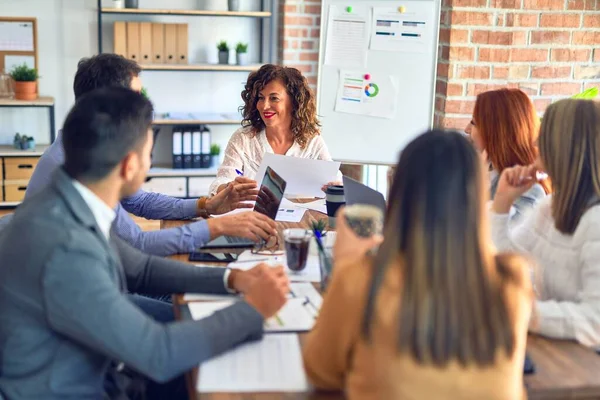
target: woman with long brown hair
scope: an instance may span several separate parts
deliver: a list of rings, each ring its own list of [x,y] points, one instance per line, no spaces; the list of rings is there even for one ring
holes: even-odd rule
[[[309,378],[316,387],[329,390],[344,389],[350,399],[519,399],[525,394],[522,381],[527,325],[531,308],[531,287],[525,262],[519,256],[494,254],[489,235],[485,206],[488,196],[481,159],[467,139],[457,132],[431,131],[416,138],[402,152],[393,183],[384,230],[384,241],[373,258],[364,251],[371,243],[358,239],[346,225],[343,218],[338,218],[333,273],[317,322],[304,347],[305,366]]]
[[[487,156],[490,167],[490,197],[494,199],[500,173],[506,168],[517,165],[528,165],[534,162],[538,153],[536,145],[539,129],[539,119],[534,106],[527,94],[518,89],[503,88],[482,93],[477,96],[472,118],[465,130],[471,137],[476,148]],[[512,214],[515,219],[519,217],[547,195],[551,190],[550,181],[544,180],[535,184],[528,192],[524,193],[513,205]]]
[[[535,259],[541,269],[541,280],[534,312],[537,316],[530,325],[530,331],[551,337],[576,340],[586,346],[600,347],[600,103],[589,100],[565,99],[550,105],[544,115],[539,137],[540,159],[535,164],[504,169],[501,176],[492,208],[491,222],[494,242],[501,249],[511,249],[527,253]],[[537,170],[544,170],[553,182],[554,193],[539,203],[528,217],[524,218],[519,225],[509,227],[507,213],[514,201],[535,183]]]
[[[213,194],[223,189],[226,184],[235,180],[236,186],[263,179],[255,175],[266,152],[303,158],[317,159],[330,161],[331,157],[320,132],[320,124],[317,117],[316,102],[314,95],[305,78],[298,69],[271,64],[265,64],[257,71],[250,74],[241,95],[244,104],[241,108],[243,117],[242,127],[235,132],[230,139],[224,154],[224,160],[217,172],[217,179],[210,185],[210,193]],[[237,171],[243,172],[243,177],[238,177]],[[341,179],[341,174],[337,178]]]

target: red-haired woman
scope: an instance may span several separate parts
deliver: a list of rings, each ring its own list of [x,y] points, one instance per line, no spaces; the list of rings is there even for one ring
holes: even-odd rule
[[[265,153],[269,153],[330,161],[331,157],[319,130],[320,126],[317,116],[315,97],[306,80],[298,69],[270,64],[266,64],[257,71],[250,74],[241,95],[245,105],[241,108],[243,116],[242,127],[235,132],[230,139],[224,154],[224,160],[217,173],[217,179],[209,186],[211,195],[221,190],[230,182],[235,180],[237,184],[245,184],[252,179],[260,180],[263,178],[255,176]],[[237,169],[243,173],[243,177],[238,177]],[[342,177],[338,172],[338,181]]]
[[[482,93],[477,96],[472,119],[465,130],[471,137],[474,144],[478,151],[486,153],[490,164],[490,195],[494,198],[500,175],[504,169],[518,165],[531,165],[536,161],[538,154],[536,144],[539,131],[539,118],[536,113],[534,105],[528,96],[522,90],[505,88]],[[550,181],[542,180],[519,198],[513,205],[511,212],[511,219],[517,219],[527,210],[531,208],[551,191]]]

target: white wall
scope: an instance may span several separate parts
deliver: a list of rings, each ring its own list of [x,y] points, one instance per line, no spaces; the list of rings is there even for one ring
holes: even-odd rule
[[[0,0],[0,16],[11,16],[36,17],[38,21],[38,64],[41,77],[39,84],[40,94],[54,97],[56,101],[56,125],[58,130],[73,102],[72,82],[79,59],[98,53],[96,0]],[[216,112],[234,112],[241,103],[240,93],[247,76],[246,72],[196,72],[144,71],[142,75],[143,84],[147,89],[157,112],[179,111]],[[137,16],[128,17],[103,14],[103,52],[111,52],[113,47],[112,21],[121,20],[151,21],[189,23],[189,59],[191,63],[217,62],[216,42],[220,40],[226,40],[233,45],[239,41],[249,42],[250,62],[259,62],[259,23],[257,19],[242,18]],[[39,144],[49,143],[49,127],[46,109],[0,109],[0,144],[10,144],[15,132],[34,136]],[[227,0],[139,0],[140,7],[147,8],[206,9],[227,9]],[[168,130],[164,128],[158,139],[154,158],[157,162],[168,163],[170,159],[170,139]],[[224,146],[236,126],[211,126],[213,141]],[[242,10],[260,10],[261,0],[241,0]],[[102,0],[105,7],[111,7],[112,0]],[[233,51],[230,62],[234,62]]]

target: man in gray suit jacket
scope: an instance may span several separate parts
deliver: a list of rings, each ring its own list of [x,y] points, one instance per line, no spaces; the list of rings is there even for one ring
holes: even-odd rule
[[[105,88],[90,93],[79,100],[66,118],[64,125],[65,165],[55,173],[52,183],[37,195],[25,201],[17,210],[9,225],[0,234],[0,392],[8,399],[97,399],[103,397],[105,376],[110,363],[118,361],[158,382],[166,382],[204,361],[245,341],[261,339],[264,319],[273,315],[285,303],[288,281],[282,268],[272,268],[262,265],[248,272],[230,271],[223,268],[201,268],[143,254],[110,233],[116,207],[120,199],[138,190],[150,165],[152,105],[141,95],[124,88]],[[234,290],[244,292],[244,300],[201,320],[163,324],[151,318],[131,302],[125,294],[127,290],[156,294],[186,292],[225,293]]]

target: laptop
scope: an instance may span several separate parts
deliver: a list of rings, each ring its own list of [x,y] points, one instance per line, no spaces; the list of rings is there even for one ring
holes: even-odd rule
[[[347,205],[360,204],[366,204],[374,206],[380,209],[385,215],[387,206],[383,194],[351,178],[343,176],[344,196]]]
[[[259,191],[259,197],[263,199],[262,201],[257,201],[253,209],[255,211],[263,214],[274,220],[280,207],[281,202],[284,196],[286,185],[286,181],[271,168],[267,166]],[[220,236],[205,244],[201,249],[236,248],[251,248],[255,246],[256,242],[246,238],[230,236]]]

